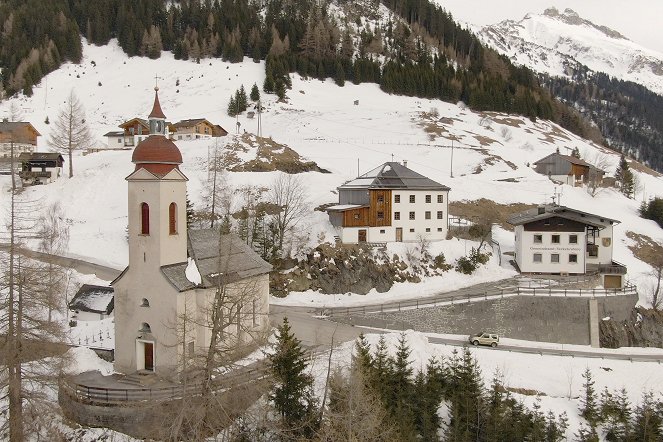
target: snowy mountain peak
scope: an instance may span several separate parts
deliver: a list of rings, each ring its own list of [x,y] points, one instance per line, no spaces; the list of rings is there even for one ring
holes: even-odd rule
[[[630,40],[617,31],[605,26],[596,24],[582,17],[571,9],[566,9],[562,12],[555,8],[548,8],[541,14],[527,14],[521,21],[507,20],[478,29],[477,33],[483,42],[511,58],[513,62],[527,66],[536,71],[557,76],[571,76],[582,64],[593,71],[602,72],[622,80],[636,82],[659,94],[663,94],[663,54],[644,47]]]
[[[583,18],[575,11],[567,7],[561,14],[558,9],[554,7],[550,7],[544,11],[543,16],[558,20],[563,23],[575,26],[585,26],[596,30],[611,38],[627,40],[629,39],[617,31],[602,25],[597,25],[590,21]]]

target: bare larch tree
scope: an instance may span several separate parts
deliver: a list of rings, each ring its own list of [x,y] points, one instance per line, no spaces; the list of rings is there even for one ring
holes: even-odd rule
[[[69,169],[69,178],[73,177],[73,151],[80,150],[89,147],[93,140],[89,127],[86,121],[84,108],[75,94],[72,89],[65,104],[58,115],[50,135],[49,144],[55,149],[68,155]]]

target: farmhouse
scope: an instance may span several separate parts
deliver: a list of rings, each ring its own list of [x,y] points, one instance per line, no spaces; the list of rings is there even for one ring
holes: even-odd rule
[[[18,161],[21,165],[21,171],[18,173],[23,185],[48,184],[61,176],[64,160],[62,156],[58,153],[34,152],[36,153],[23,152],[18,157]]]
[[[184,363],[197,354],[205,352],[213,339],[220,339],[218,346],[231,347],[237,352],[250,345],[268,329],[269,273],[272,267],[236,236],[222,234],[217,230],[188,230],[186,222],[186,176],[178,169],[183,159],[176,145],[166,137],[165,118],[159,104],[157,92],[149,121],[150,135],[134,149],[132,160],[136,168],[128,177],[128,223],[129,265],[112,284],[115,294],[115,370],[122,373],[153,372],[166,376],[177,374]],[[212,336],[214,317],[224,325]],[[220,307],[216,301],[220,296],[224,300]]]
[[[339,204],[327,208],[331,224],[338,230],[340,241],[346,243],[406,241],[416,241],[423,237],[429,240],[442,240],[446,238],[448,227],[448,195],[450,188],[434,181],[406,167],[406,163],[388,162],[338,187]]]
[[[119,125],[122,130],[122,134],[121,138],[117,132],[110,132],[104,135],[107,137],[109,147],[121,147],[119,140],[121,139],[124,147],[133,147],[148,137],[150,133],[149,124],[146,120],[139,118],[133,118]]]
[[[577,186],[591,182],[595,182],[600,183],[605,173],[605,172],[582,160],[573,156],[565,155],[556,152],[545,157],[534,163],[536,172],[547,176],[553,180],[573,186]]]
[[[507,221],[515,227],[515,261],[521,273],[566,274],[600,274],[605,288],[622,288],[624,283],[623,277],[626,273],[626,267],[613,260],[613,227],[620,221],[558,205],[543,205],[536,208],[516,214]]]
[[[203,118],[183,120],[168,126],[171,133],[171,138],[175,140],[185,140],[205,138],[220,137],[228,134],[226,130],[220,126],[212,123]]]
[[[14,155],[17,156],[21,153],[26,152],[32,152],[36,149],[38,137],[41,135],[30,122],[10,122],[5,118],[0,123],[0,157],[9,157],[12,144],[14,149]]]
[[[71,318],[75,320],[88,321],[100,320],[113,316],[114,306],[113,291],[112,287],[101,286],[84,284],[69,303],[68,306],[71,313]]]

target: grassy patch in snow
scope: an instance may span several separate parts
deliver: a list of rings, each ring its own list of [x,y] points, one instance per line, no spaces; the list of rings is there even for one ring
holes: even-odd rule
[[[449,210],[451,215],[466,219],[493,220],[501,225],[505,229],[510,231],[514,228],[509,224],[506,221],[511,215],[534,207],[533,205],[520,203],[506,204],[501,204],[482,198],[482,199],[471,201],[451,201],[449,204]]]
[[[628,246],[629,250],[640,260],[648,264],[654,268],[660,261],[663,256],[663,247],[657,242],[647,235],[635,233],[636,232],[628,231],[624,234],[636,243]]]

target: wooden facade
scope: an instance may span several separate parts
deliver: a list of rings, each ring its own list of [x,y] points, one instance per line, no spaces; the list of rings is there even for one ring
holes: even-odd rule
[[[123,129],[125,136],[142,135],[150,135],[149,126],[147,122],[138,118],[134,118],[118,126]]]
[[[12,142],[22,144],[27,144],[35,146],[37,145],[37,139],[40,134],[29,122],[3,122],[0,125],[0,143],[8,143]]]
[[[343,227],[363,227],[368,226],[369,218],[369,207],[360,207],[354,209],[343,211]]]
[[[585,232],[586,225],[585,224],[560,217],[553,217],[531,222],[524,225],[524,231],[559,232]]]
[[[391,226],[392,213],[391,212],[392,190],[375,190],[371,189],[369,192],[370,210],[369,209],[368,226],[371,227],[378,227]]]

